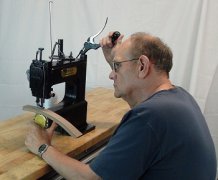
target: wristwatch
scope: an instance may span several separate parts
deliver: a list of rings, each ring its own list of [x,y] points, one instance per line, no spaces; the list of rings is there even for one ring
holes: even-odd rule
[[[47,150],[49,146],[50,145],[44,144],[43,144],[39,147],[38,151],[38,155],[42,158],[42,156]]]

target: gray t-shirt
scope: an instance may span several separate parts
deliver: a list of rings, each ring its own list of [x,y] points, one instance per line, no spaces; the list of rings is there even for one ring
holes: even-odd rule
[[[130,110],[123,118],[119,126],[110,140],[106,147],[90,164],[91,169],[97,174],[105,180],[138,180],[136,179],[150,180],[214,180],[216,173],[216,158],[214,145],[205,120],[198,106],[193,97],[180,87],[173,88],[175,89],[159,91],[148,99]]]

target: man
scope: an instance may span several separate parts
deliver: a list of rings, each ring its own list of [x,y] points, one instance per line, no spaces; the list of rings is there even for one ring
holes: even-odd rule
[[[187,93],[184,89],[172,85],[169,79],[169,75],[172,65],[172,53],[168,46],[158,38],[145,33],[135,33],[122,43],[123,35],[119,37],[114,47],[111,41],[113,31],[108,36],[102,39],[100,43],[107,61],[110,65],[112,69],[109,77],[114,81],[114,96],[118,98],[122,98],[130,105],[131,111],[127,112],[105,148],[88,166],[59,152],[50,144],[55,125],[53,124],[51,128],[45,131],[36,126],[31,129],[26,138],[25,144],[33,153],[37,154],[39,146],[45,143],[49,145],[46,151],[43,153],[42,158],[58,172],[67,179],[78,179],[131,180],[141,179],[150,180],[214,180],[216,173],[216,157],[213,142],[204,118],[197,104],[191,95]]]

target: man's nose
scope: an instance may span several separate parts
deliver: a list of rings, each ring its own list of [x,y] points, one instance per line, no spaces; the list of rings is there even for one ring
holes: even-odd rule
[[[109,75],[109,79],[114,80],[116,75],[115,71],[113,69]]]

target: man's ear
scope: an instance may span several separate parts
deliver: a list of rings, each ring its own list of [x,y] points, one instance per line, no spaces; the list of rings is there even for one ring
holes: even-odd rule
[[[149,74],[150,70],[150,65],[149,61],[150,62],[148,57],[144,55],[142,55],[141,57],[140,55],[139,61],[138,72],[139,78],[144,78]]]

